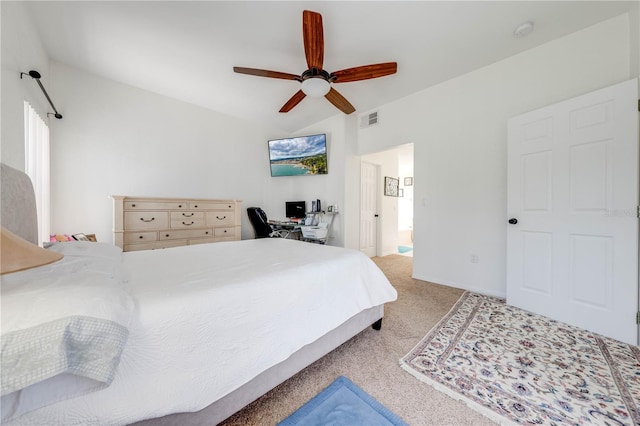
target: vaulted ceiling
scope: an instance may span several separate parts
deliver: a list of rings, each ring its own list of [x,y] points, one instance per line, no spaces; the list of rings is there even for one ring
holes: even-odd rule
[[[332,1],[256,1],[69,1],[33,1],[28,7],[50,58],[110,79],[248,120],[260,122],[292,132],[341,112],[323,98],[306,98],[289,113],[278,113],[279,109],[300,87],[299,82],[237,74],[232,71],[234,66],[258,68],[300,75],[306,68],[302,31],[302,11],[307,9],[322,13],[325,45],[324,68],[329,72],[361,65],[392,61],[398,62],[398,72],[390,76],[364,81],[334,84],[335,88],[353,104],[358,115],[379,106],[628,11],[635,2],[595,1],[442,1],[354,1],[350,2]],[[526,37],[513,37],[514,28],[526,21],[534,22],[534,31]]]

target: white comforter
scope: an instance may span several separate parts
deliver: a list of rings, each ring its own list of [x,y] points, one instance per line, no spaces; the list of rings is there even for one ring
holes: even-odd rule
[[[262,239],[181,247],[163,250],[123,253],[124,272],[129,278],[129,290],[136,304],[129,337],[115,378],[108,388],[37,410],[20,418],[18,423],[35,424],[123,424],[176,412],[196,411],[231,392],[265,370],[289,357],[292,353],[338,326],[362,310],[396,300],[397,293],[374,263],[361,252],[282,239]]]
[[[122,253],[120,248],[108,244],[75,242],[57,245],[51,249],[63,253],[63,259],[51,264],[2,276],[1,295],[1,377],[2,387],[1,412],[3,422],[39,407],[107,387],[116,375],[119,362],[128,337],[128,327],[133,314],[134,303],[122,280]]]

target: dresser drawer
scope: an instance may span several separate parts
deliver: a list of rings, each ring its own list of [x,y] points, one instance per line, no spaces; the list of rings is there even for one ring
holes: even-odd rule
[[[186,210],[188,205],[187,201],[157,201],[147,201],[143,200],[137,201],[134,200],[130,201],[124,201],[124,209],[127,210]]]
[[[124,249],[125,252],[130,251],[149,250],[167,248],[171,247],[175,247],[187,245],[187,240],[170,240],[166,241],[161,241],[145,243],[135,244],[125,244]]]
[[[214,237],[235,237],[235,227],[227,227],[221,228],[223,227],[219,228],[215,228],[213,229],[214,233]]]
[[[206,212],[206,226],[224,226],[235,225],[235,213],[232,211],[225,212]]]
[[[124,233],[124,243],[133,243],[144,242],[157,241],[157,232],[140,232]]]
[[[227,241],[233,241],[237,239],[234,237],[219,237],[217,238],[209,238],[193,239],[189,239],[188,241],[188,245],[193,245],[211,243],[217,243]]]
[[[187,211],[185,212],[172,212],[170,217],[171,221],[171,228],[186,228],[201,227],[205,226],[205,212],[195,212]]]
[[[126,230],[147,230],[167,228],[169,225],[169,212],[165,211],[126,211],[124,214],[124,226]]]
[[[180,230],[164,230],[159,232],[159,239],[162,240],[185,239],[188,238],[210,237],[214,236],[213,230],[210,228],[206,229]]]
[[[205,201],[201,202],[189,202],[189,209],[194,210],[212,210],[227,211],[231,211],[235,209],[234,203],[230,203],[208,202]]]

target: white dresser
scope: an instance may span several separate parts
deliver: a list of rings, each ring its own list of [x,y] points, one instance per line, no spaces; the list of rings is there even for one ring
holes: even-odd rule
[[[143,250],[236,240],[241,240],[241,200],[231,200],[133,197],[126,196],[113,196],[114,206],[114,243],[125,251]]]

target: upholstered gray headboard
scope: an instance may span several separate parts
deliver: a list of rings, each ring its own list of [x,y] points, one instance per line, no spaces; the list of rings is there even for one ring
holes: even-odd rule
[[[0,220],[1,226],[28,241],[38,245],[37,213],[35,195],[31,179],[23,172],[8,166],[4,164],[0,164]]]

